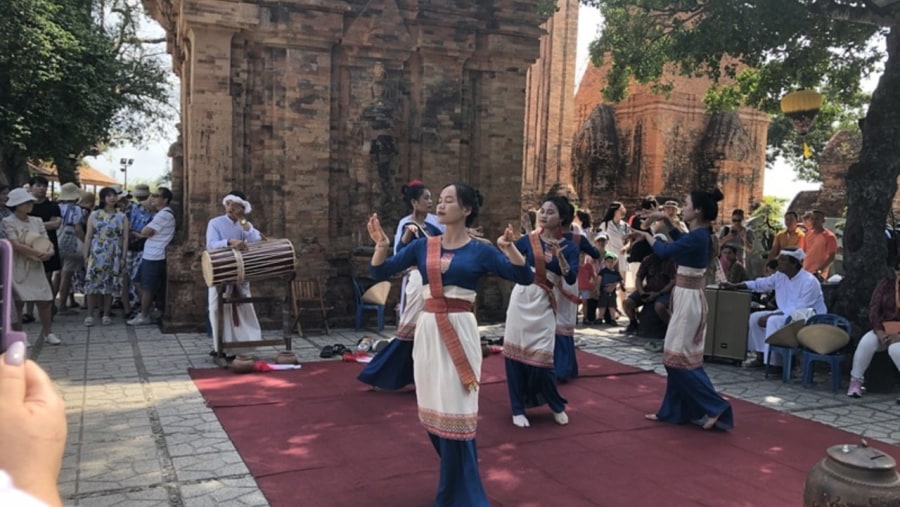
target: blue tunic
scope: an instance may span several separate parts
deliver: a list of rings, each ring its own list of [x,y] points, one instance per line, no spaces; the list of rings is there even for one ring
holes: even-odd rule
[[[493,273],[505,279],[524,285],[532,284],[534,278],[533,273],[528,266],[514,266],[498,248],[471,239],[469,242],[456,249],[441,248],[442,258],[452,259],[443,274],[443,287],[456,286],[475,291],[480,277]],[[370,277],[376,280],[383,280],[398,272],[415,265],[421,273],[424,285],[428,285],[428,276],[426,270],[427,238],[419,238],[411,242],[379,266],[370,266]]]

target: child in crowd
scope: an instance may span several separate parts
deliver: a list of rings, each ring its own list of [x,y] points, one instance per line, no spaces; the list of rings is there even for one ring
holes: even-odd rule
[[[600,284],[600,288],[598,305],[603,311],[604,322],[608,325],[618,325],[616,320],[619,314],[617,306],[617,289],[624,290],[624,280],[619,270],[618,257],[614,252],[608,251],[603,255],[604,261],[604,267],[599,271]],[[615,317],[612,315],[615,311]]]
[[[598,281],[597,276],[602,265],[600,258],[596,260],[586,254],[582,253],[582,262],[577,275],[577,283],[580,297],[582,301],[583,316],[582,320],[583,324],[588,325],[593,324],[597,317],[598,291],[597,293]]]

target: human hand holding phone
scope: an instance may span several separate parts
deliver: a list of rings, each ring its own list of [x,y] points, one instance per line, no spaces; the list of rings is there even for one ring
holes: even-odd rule
[[[64,403],[46,373],[35,362],[25,359],[26,347],[25,342],[16,340],[0,358],[0,468],[11,477],[15,487],[52,506],[62,506],[57,485],[67,433]]]

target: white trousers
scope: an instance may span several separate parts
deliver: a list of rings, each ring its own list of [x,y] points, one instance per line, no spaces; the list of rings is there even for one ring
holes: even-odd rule
[[[748,323],[748,337],[747,346],[749,351],[762,353],[764,362],[768,365],[768,355],[769,345],[765,342],[766,338],[784,326],[788,315],[775,315],[778,311],[751,312]],[[781,365],[781,357],[776,355],[773,359],[772,365],[777,366]],[[759,318],[770,315],[764,327],[759,324]]]
[[[863,380],[866,371],[870,365],[875,353],[886,350],[894,363],[898,370],[900,370],[900,343],[893,343],[889,347],[881,342],[876,335],[874,331],[870,331],[861,338],[853,357],[853,363],[851,373],[851,377]]]
[[[223,305],[223,343],[246,341],[256,341],[261,340],[261,329],[252,303],[242,303],[237,305],[227,304]],[[219,297],[217,288],[213,287],[208,289],[208,310],[212,333],[213,349],[218,352],[217,347]],[[241,294],[245,297],[251,297],[249,283],[245,282],[239,286]],[[225,292],[226,297],[231,297],[234,286],[229,284]],[[236,310],[232,310],[232,306],[236,306]]]

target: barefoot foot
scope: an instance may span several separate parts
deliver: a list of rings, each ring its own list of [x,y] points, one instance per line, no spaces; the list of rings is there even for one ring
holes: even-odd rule
[[[702,429],[707,430],[712,429],[716,424],[721,414],[712,417],[708,417],[704,423],[702,425]]]
[[[645,419],[653,421],[659,421],[659,419],[657,415],[655,414],[647,414],[643,417],[645,417]]]
[[[522,428],[528,427],[531,425],[525,415],[514,415],[512,419],[515,426]]]
[[[569,419],[565,411],[557,413],[553,413],[553,417],[556,423],[560,425],[566,425],[569,423]]]

